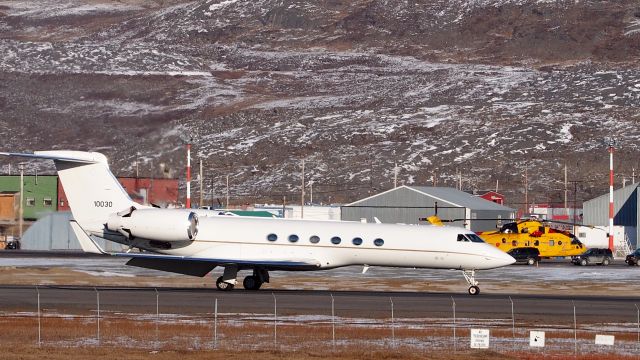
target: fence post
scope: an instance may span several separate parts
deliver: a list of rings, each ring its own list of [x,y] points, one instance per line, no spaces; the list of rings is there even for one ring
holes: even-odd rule
[[[214,349],[218,348],[217,347],[217,328],[218,308],[218,300],[219,299],[215,298],[214,313]]]
[[[395,341],[395,327],[394,308],[394,304],[392,299],[390,296],[389,301],[390,299],[391,311],[391,318],[392,346],[394,347],[396,346]]]
[[[636,306],[637,314],[637,343],[638,352],[640,349],[640,309],[637,304],[634,304],[635,308]],[[640,356],[640,352],[639,353],[639,357]]]
[[[512,347],[514,351],[515,349],[516,344],[515,331],[515,324],[514,307],[514,303],[510,295],[509,298],[509,299],[511,303],[511,307],[512,325]]]
[[[96,291],[97,303],[97,341],[98,347],[100,344],[100,301],[99,292],[95,286],[94,288],[95,293]]]
[[[456,305],[455,301],[453,297],[451,297],[452,302],[453,318],[453,331],[454,349],[454,353],[457,349],[456,328]]]
[[[40,294],[38,286],[36,286],[37,296],[37,304],[38,324],[38,347],[42,346],[41,345],[41,318],[40,299]]]
[[[330,294],[331,298],[331,304],[332,324],[332,344],[334,351],[335,349],[336,342],[335,339],[335,315],[334,298],[332,293]]]
[[[275,295],[272,291],[272,296],[274,300],[274,346],[277,347],[277,300]]]
[[[573,308],[574,328],[574,355],[577,356],[578,349],[577,346],[577,329],[576,310],[575,303],[572,299]]]
[[[156,312],[155,331],[155,336],[156,338],[155,345],[157,349],[159,346],[159,293],[157,289],[158,288],[154,288],[156,295]]]

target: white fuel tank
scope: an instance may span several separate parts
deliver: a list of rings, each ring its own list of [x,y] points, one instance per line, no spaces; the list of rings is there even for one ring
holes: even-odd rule
[[[187,241],[194,240],[197,235],[199,222],[198,217],[196,213],[186,209],[132,209],[132,210],[120,213],[110,215],[107,222],[107,229],[111,231],[116,231],[129,238],[139,238],[169,242],[174,241]]]

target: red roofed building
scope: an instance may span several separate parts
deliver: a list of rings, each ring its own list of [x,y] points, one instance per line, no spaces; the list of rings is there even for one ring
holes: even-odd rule
[[[500,205],[504,205],[504,201],[505,199],[504,195],[501,194],[494,191],[489,191],[481,195],[478,196],[486,200],[491,201]]]
[[[146,205],[153,204],[163,207],[170,205],[174,205],[178,204],[178,180],[176,179],[121,177],[118,179],[133,201]],[[62,185],[58,178],[58,188],[57,211],[70,211],[69,205]]]

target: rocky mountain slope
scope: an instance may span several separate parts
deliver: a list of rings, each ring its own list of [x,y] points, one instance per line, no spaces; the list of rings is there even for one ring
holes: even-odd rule
[[[143,175],[180,175],[185,165],[181,135],[193,136],[195,154],[205,160],[207,191],[221,198],[225,187],[224,175],[231,174],[232,195],[237,203],[298,197],[301,159],[306,159],[307,180],[314,181],[314,202],[350,201],[393,186],[394,163],[398,164],[399,183],[453,186],[460,171],[465,189],[494,189],[496,180],[514,208],[523,203],[523,173],[527,167],[530,200],[537,202],[560,201],[565,162],[573,179],[580,180],[578,202],[607,190],[608,158],[601,139],[612,135],[621,142],[615,163],[627,179],[640,165],[640,4],[636,1],[467,0],[414,1],[389,0],[257,1],[48,0],[44,1],[0,1],[0,151],[63,148],[100,150],[109,156],[116,173],[131,175],[137,158]]]

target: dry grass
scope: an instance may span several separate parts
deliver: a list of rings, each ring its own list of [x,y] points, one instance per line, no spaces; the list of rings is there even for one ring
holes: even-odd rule
[[[274,323],[254,320],[219,320],[217,348],[213,347],[213,328],[211,319],[162,319],[158,324],[152,319],[137,319],[138,315],[121,315],[107,314],[100,320],[100,343],[97,339],[97,322],[94,314],[61,316],[49,314],[41,319],[42,344],[38,347],[38,318],[31,316],[0,316],[0,346],[3,350],[2,359],[122,359],[139,359],[151,357],[155,359],[174,359],[178,357],[188,359],[236,359],[252,357],[263,359],[315,359],[434,359],[439,360],[480,359],[574,359],[572,342],[564,355],[559,353],[519,351],[512,354],[511,346],[495,345],[500,351],[467,351],[469,329],[457,328],[458,344],[456,353],[451,347],[452,328],[395,328],[395,342],[391,342],[391,329],[387,326],[337,326],[336,331],[337,343],[333,346],[331,324],[310,322],[298,323],[282,323],[277,326],[277,345],[274,341]],[[580,359],[596,359],[600,360],[633,358],[637,356],[599,353],[593,355],[581,354]],[[491,329],[492,341],[501,340],[507,345],[512,336],[511,329]],[[571,331],[547,331],[547,339],[568,339],[574,337]],[[616,333],[616,341],[635,341],[636,335],[632,333]],[[517,335],[521,340],[529,335],[524,329],[518,329]],[[593,333],[579,332],[579,338],[593,339]]]

